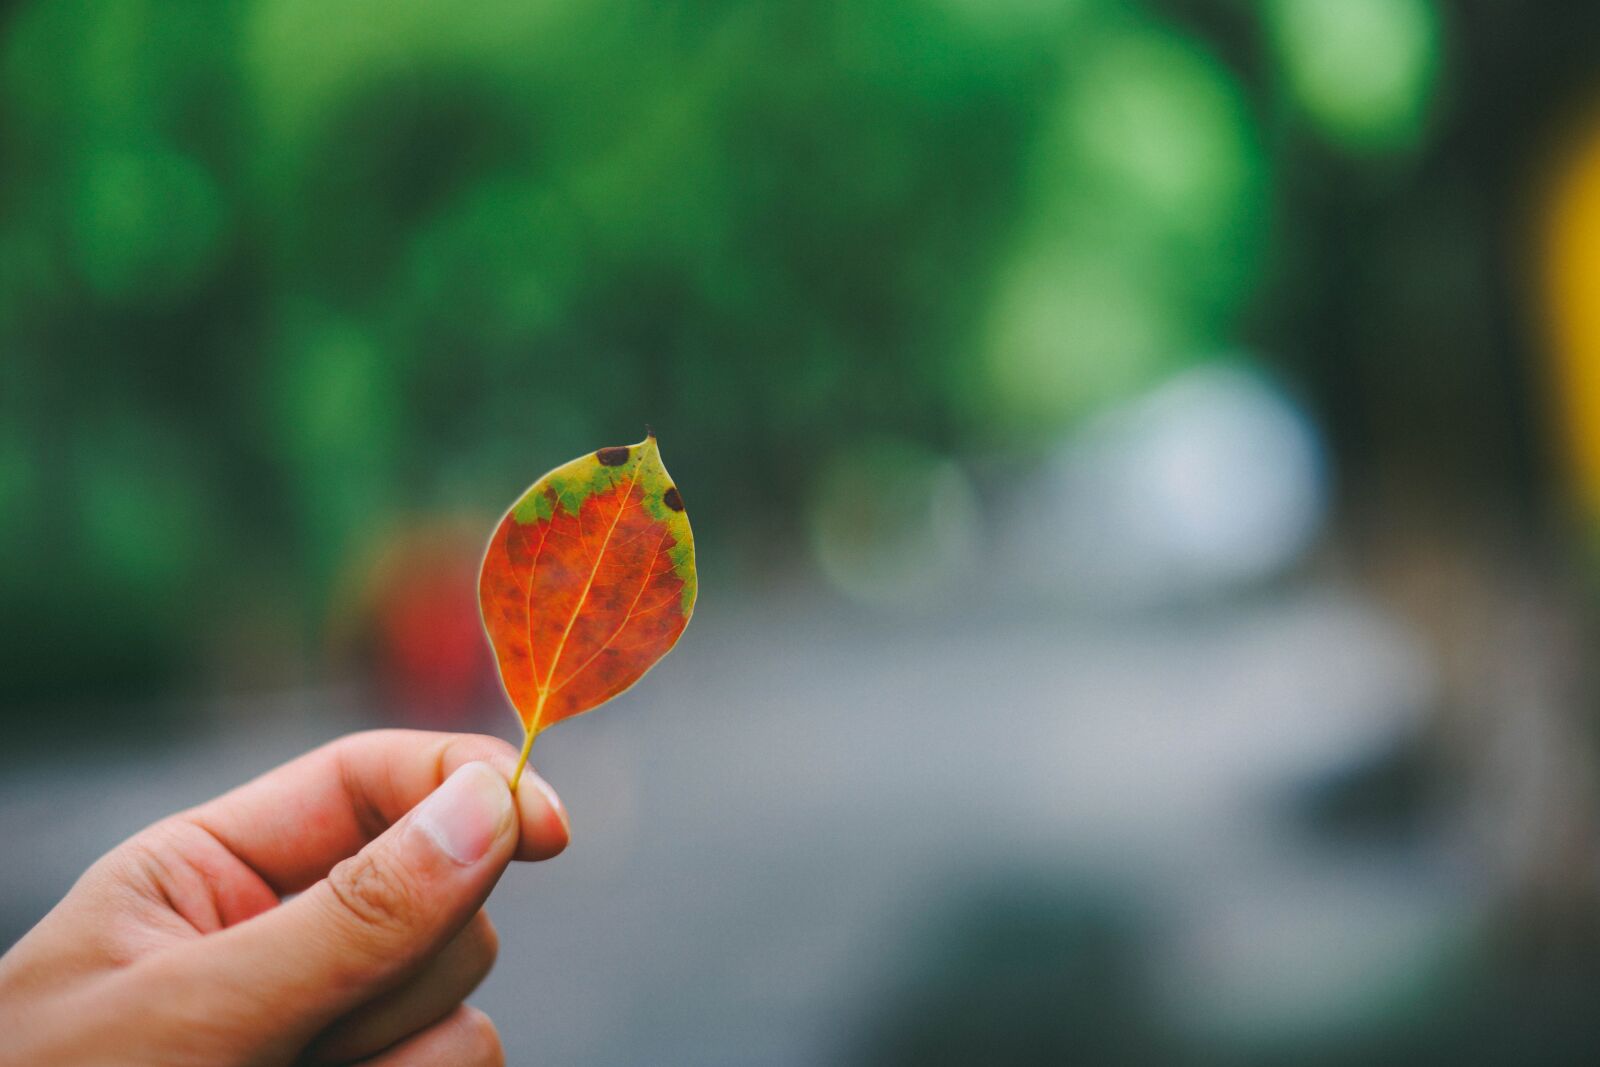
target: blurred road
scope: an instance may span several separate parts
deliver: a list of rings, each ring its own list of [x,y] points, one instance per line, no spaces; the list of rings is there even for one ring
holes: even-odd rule
[[[869,617],[802,595],[727,608],[710,591],[678,651],[616,704],[545,734],[533,761],[561,792],[574,818],[574,846],[553,864],[510,872],[493,899],[503,958],[476,1000],[500,1022],[513,1064],[806,1064],[854,1059],[959,916],[1026,885],[1093,888],[1159,935],[1137,948],[1163,1015],[1183,1025],[1248,1031],[1315,1024],[1401,989],[1449,947],[1476,907],[1456,862],[1432,848],[1341,849],[1318,846],[1292,817],[1298,792],[1400,746],[1417,730],[1432,685],[1418,653],[1382,617],[1338,594],[1314,589],[1174,618],[1090,619],[1039,610],[918,619]],[[104,760],[69,755],[0,779],[0,943],[10,944],[102,850],[141,826],[363,722],[341,694],[305,692],[236,702],[218,710],[222,726],[183,749]]]

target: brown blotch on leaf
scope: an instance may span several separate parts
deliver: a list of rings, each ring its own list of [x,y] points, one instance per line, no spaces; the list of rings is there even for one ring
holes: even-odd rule
[[[663,501],[666,506],[674,511],[681,511],[685,508],[678,489],[674,486],[668,488],[663,495]]]
[[[594,455],[602,466],[620,466],[628,461],[630,454],[630,450],[628,446],[617,446],[599,449]]]

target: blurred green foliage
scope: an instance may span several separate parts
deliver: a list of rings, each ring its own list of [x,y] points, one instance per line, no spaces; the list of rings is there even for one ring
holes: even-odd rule
[[[1111,0],[806,0],[794,3],[350,0],[177,4],[160,0],[26,0],[4,9],[0,69],[0,517],[0,674],[18,700],[54,699],[165,683],[241,616],[287,610],[309,630],[364,537],[409,515],[497,509],[547,466],[655,423],[711,547],[785,527],[820,462],[851,442],[897,436],[940,451],[1026,444],[1227,344],[1264,271],[1276,165],[1263,117],[1299,93],[1299,112],[1357,152],[1400,149],[1423,133],[1438,34],[1430,3],[1336,0],[1201,4],[1244,26],[1268,25],[1262,50],[1279,77],[1249,80],[1201,34],[1161,12]],[[1385,50],[1361,44],[1393,23],[1409,35]]]

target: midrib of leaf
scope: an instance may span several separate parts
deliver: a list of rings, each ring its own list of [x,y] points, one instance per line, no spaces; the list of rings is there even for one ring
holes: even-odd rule
[[[539,686],[539,694],[534,714],[528,728],[530,737],[537,732],[547,700],[551,692],[551,683],[563,653],[565,644],[577,619],[582,613],[600,565],[623,512],[627,505],[643,464],[643,457],[640,457],[605,536],[594,557],[590,573],[553,654],[543,684]],[[533,577],[530,572],[529,591],[529,617],[531,621]],[[532,647],[530,622],[530,657]]]
[[[551,659],[543,685],[538,687],[538,697],[533,716],[525,728],[525,737],[518,761],[510,777],[509,788],[514,797],[523,771],[526,766],[550,692],[550,684],[570,633],[585,605],[594,580],[611,538],[631,495],[643,465],[642,456],[640,462],[636,464],[630,481],[599,549],[595,554],[590,573]],[[534,560],[530,567],[527,596],[527,640],[530,666],[533,661],[533,644],[531,635],[532,605],[535,571],[549,532],[548,526]],[[613,480],[612,489],[617,485]]]

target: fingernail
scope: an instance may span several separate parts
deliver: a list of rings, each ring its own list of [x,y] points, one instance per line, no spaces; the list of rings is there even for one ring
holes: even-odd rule
[[[535,787],[558,817],[570,838],[570,820],[563,803],[550,784],[530,770],[524,770],[523,783]]]
[[[472,762],[462,766],[415,809],[414,824],[428,836],[439,849],[460,865],[471,865],[484,857],[498,836],[511,823],[512,800],[506,781],[484,762]]]

